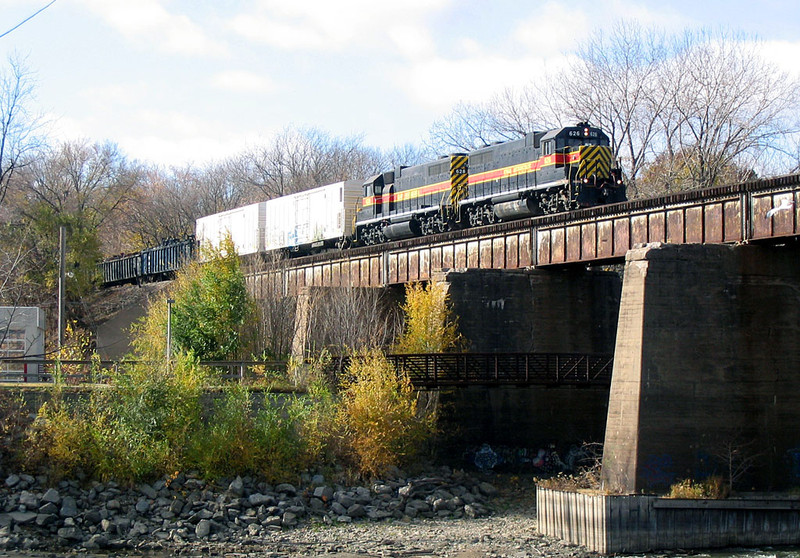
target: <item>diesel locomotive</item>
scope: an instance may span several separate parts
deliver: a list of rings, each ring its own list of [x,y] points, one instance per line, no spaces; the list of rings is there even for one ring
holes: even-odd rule
[[[369,178],[364,185],[362,203],[357,213],[355,236],[359,243],[368,245],[441,232],[610,203],[625,201],[625,188],[620,170],[615,167],[608,136],[600,129],[583,123],[544,132],[533,132],[518,140],[500,143],[467,153],[452,154],[436,161],[410,167],[402,167]]]

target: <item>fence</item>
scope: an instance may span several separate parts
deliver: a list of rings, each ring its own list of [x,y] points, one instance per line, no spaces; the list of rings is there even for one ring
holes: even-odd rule
[[[386,356],[397,370],[409,374],[412,385],[420,389],[434,389],[442,387],[461,387],[471,385],[497,386],[506,385],[578,386],[583,385],[610,386],[613,355],[546,353],[430,353],[426,354],[391,354]],[[105,371],[124,372],[127,367],[140,364],[134,361],[118,361],[9,359],[1,362],[17,366],[18,372],[0,373],[0,381],[35,382],[50,382],[58,374],[66,381],[79,382],[102,381]],[[224,370],[220,377],[229,380],[243,380],[258,376],[252,371],[256,366],[271,370],[286,371],[287,361],[269,361],[243,360],[239,361],[202,361],[201,365]],[[349,357],[333,358],[328,372],[332,378],[348,366]]]
[[[621,553],[637,553],[655,550],[708,548],[734,546],[747,546],[800,545],[800,499],[743,498],[718,500],[698,499],[670,499],[652,495],[620,495],[576,493],[537,487],[537,524],[540,533],[584,546],[590,550],[604,554]]]
[[[70,383],[101,382],[106,380],[109,372],[115,373],[124,372],[130,367],[145,363],[139,361],[83,360],[27,359],[1,359],[0,364],[0,381],[24,383],[52,382],[56,376]],[[241,360],[243,361],[201,361],[200,365],[225,371],[218,376],[222,379],[243,381],[257,376],[253,369],[262,367],[267,370],[286,370],[287,361]]]

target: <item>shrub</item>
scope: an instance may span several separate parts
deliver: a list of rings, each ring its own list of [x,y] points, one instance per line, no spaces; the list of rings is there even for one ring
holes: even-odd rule
[[[418,453],[434,431],[435,417],[431,415],[421,416],[418,412],[416,395],[406,374],[399,374],[381,352],[376,350],[358,352],[352,357],[347,376],[342,380],[340,393],[342,398],[339,416],[351,452],[360,471],[369,475],[379,475],[392,465],[402,466]]]
[[[198,430],[192,440],[188,460],[193,467],[197,467],[205,475],[212,478],[255,471],[259,460],[259,447],[254,443],[256,426],[252,416],[251,393],[246,387],[239,385],[226,386],[216,401],[211,415]]]
[[[717,475],[709,476],[705,481],[700,482],[689,479],[686,479],[674,484],[670,487],[669,498],[693,499],[722,499],[727,497],[729,493],[727,486],[722,477]]]
[[[140,366],[132,368],[128,374],[111,374],[110,386],[96,386],[85,396],[67,404],[58,385],[53,389],[51,401],[40,408],[29,438],[31,450],[27,460],[30,466],[47,468],[54,477],[82,473],[129,483],[175,471],[185,460],[185,451],[200,424],[201,412],[200,398],[205,381],[196,362],[180,354],[172,367],[157,368]]]
[[[446,286],[441,282],[431,281],[425,286],[419,283],[407,283],[405,292],[406,298],[401,308],[405,317],[404,331],[393,347],[394,353],[433,353],[460,349],[466,342],[458,332],[457,318],[453,318]]]
[[[21,392],[14,393],[10,390],[1,390],[0,395],[0,470],[3,466],[8,470],[16,466],[22,457],[22,443],[25,437],[25,433],[31,422],[28,416],[24,399]]]
[[[33,425],[27,435],[25,461],[28,468],[39,469],[46,468],[52,480],[57,480],[66,476],[78,476],[93,473],[96,453],[88,414],[80,413],[80,406],[71,406],[64,401],[59,392],[54,392],[52,399],[41,406]]]
[[[228,239],[218,250],[212,250],[206,262],[189,264],[180,271],[170,288],[160,294],[149,304],[147,315],[132,327],[134,350],[140,358],[152,361],[162,360],[166,352],[166,337],[168,313],[167,299],[173,299],[171,320],[172,341],[175,350],[190,353],[201,360],[224,360],[249,354],[252,346],[256,320],[255,305],[248,295],[239,260],[232,242]]]

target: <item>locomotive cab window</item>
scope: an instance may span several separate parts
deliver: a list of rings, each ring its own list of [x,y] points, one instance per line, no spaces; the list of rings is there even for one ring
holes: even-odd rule
[[[543,143],[543,155],[549,155],[553,154],[554,147],[554,143],[553,140],[549,140]]]

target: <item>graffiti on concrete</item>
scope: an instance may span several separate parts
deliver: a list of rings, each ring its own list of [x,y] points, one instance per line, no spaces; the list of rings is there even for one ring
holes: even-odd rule
[[[534,449],[503,446],[494,446],[484,443],[478,448],[466,452],[465,457],[467,461],[473,464],[479,469],[484,471],[505,469],[517,472],[529,471],[539,475],[555,474],[561,472],[574,472],[580,467],[590,465],[595,458],[584,445],[572,444],[566,452],[558,453],[556,443],[551,443],[545,448]]]

